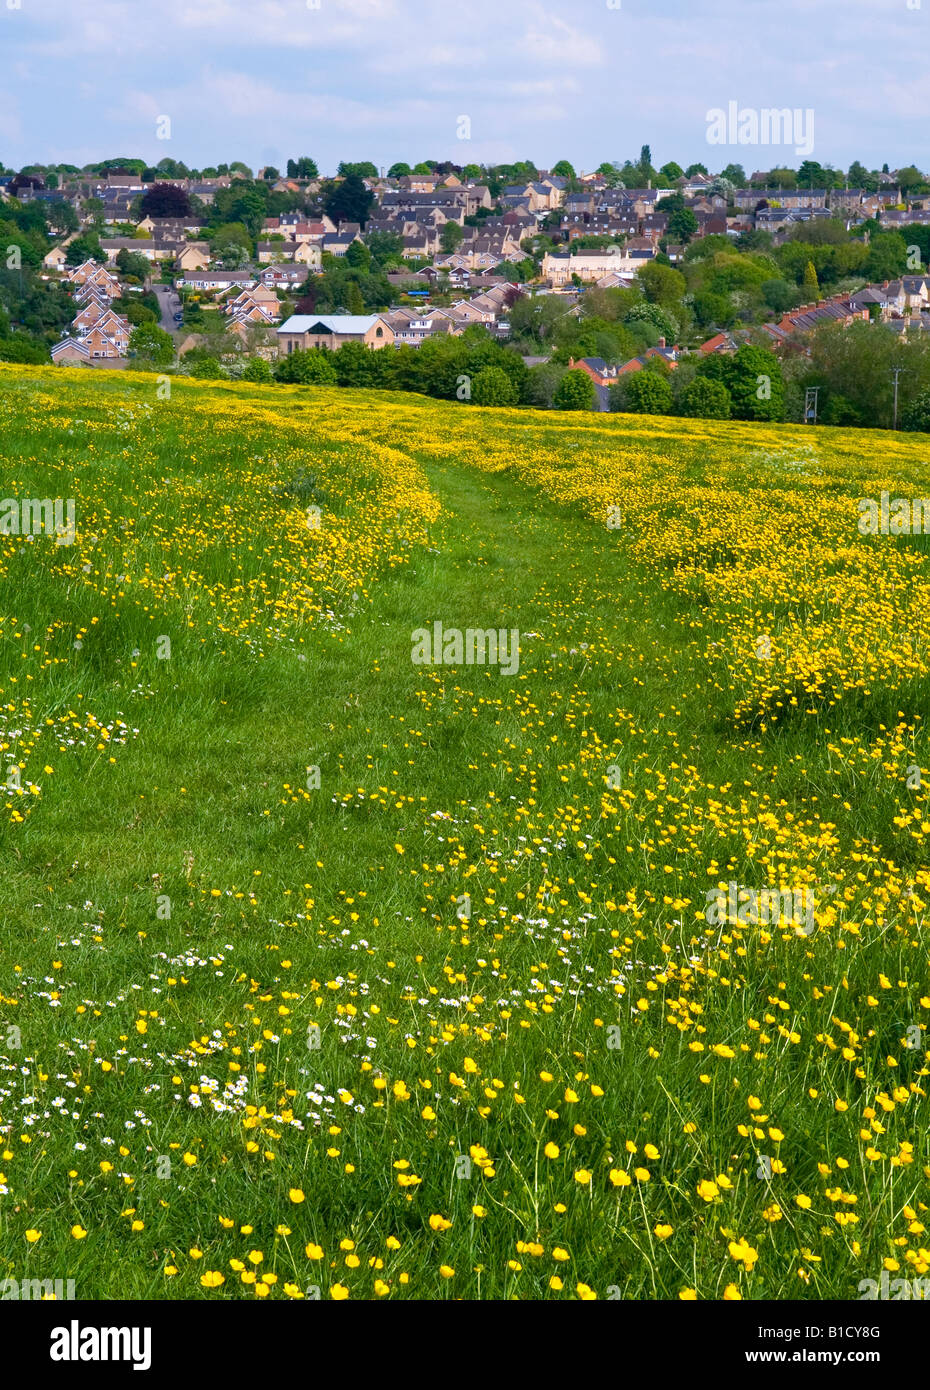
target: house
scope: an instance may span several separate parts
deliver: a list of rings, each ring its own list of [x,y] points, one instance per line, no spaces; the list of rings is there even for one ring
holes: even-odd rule
[[[174,268],[181,271],[207,270],[211,257],[209,246],[205,243],[192,242],[186,245],[180,250],[174,262]]]
[[[883,316],[887,313],[890,303],[889,297],[883,294],[874,287],[870,287],[872,294],[868,289],[853,296],[840,295],[830,299],[802,306],[784,315],[777,324],[765,324],[761,327],[773,340],[776,347],[785,346],[792,335],[806,333],[827,323],[838,323],[847,328],[855,320],[868,320],[870,316],[870,305],[877,304]]]
[[[292,241],[258,242],[258,260],[260,264],[270,264],[284,262],[293,262],[314,270],[321,270],[321,253],[320,246],[307,240],[301,241]]]
[[[259,275],[260,283],[266,287],[287,289],[302,286],[307,280],[307,267],[297,263],[271,266],[261,271]]]
[[[87,348],[92,359],[100,359],[105,360],[123,357],[128,347],[129,332],[127,323],[125,332],[118,337],[113,337],[102,328],[96,325],[85,334],[82,341]]]
[[[139,220],[137,228],[158,241],[185,241],[188,233],[201,232],[206,224],[196,217],[182,218],[173,218],[149,215]]]
[[[583,281],[596,281],[612,271],[620,273],[634,273],[656,256],[655,248],[650,245],[646,247],[614,247],[599,251],[585,251],[574,255],[547,252],[543,257],[542,275],[552,288],[559,288],[571,282],[574,274]]]
[[[178,288],[188,288],[204,290],[226,290],[233,287],[249,287],[255,283],[255,276],[251,270],[247,268],[238,270],[197,270],[187,271],[177,283]]]
[[[170,260],[176,256],[177,244],[170,242],[160,242],[147,238],[138,238],[120,237],[101,240],[100,244],[107,257],[107,264],[114,264],[120,251],[125,250],[133,254],[141,255],[151,262]]]
[[[703,357],[721,353],[729,354],[737,351],[737,345],[731,334],[724,332],[719,332],[699,346],[698,351]]]
[[[250,324],[276,324],[280,317],[280,302],[274,289],[259,285],[251,289],[245,290],[226,304],[225,313],[236,320]]]
[[[72,337],[64,337],[49,350],[54,365],[90,365],[90,350],[83,341]]]
[[[660,338],[658,346],[648,348],[643,354],[628,361],[617,368],[617,375],[625,375],[642,370],[650,359],[660,358],[671,369],[676,368],[679,351],[677,347],[667,348],[665,338]]]
[[[88,330],[100,321],[109,311],[108,302],[92,298],[80,311],[72,321],[72,327],[82,333]]]
[[[60,271],[64,269],[66,264],[67,258],[66,248],[63,246],[56,246],[51,249],[43,259],[42,263],[45,268],[53,270]]]
[[[292,315],[277,331],[280,350],[288,354],[297,349],[321,348],[334,350],[349,342],[358,342],[373,350],[391,346],[394,340],[394,333],[386,319],[380,315]]]
[[[345,255],[350,245],[356,240],[360,240],[360,236],[347,233],[326,234],[322,241],[322,250],[332,255],[340,257]]]
[[[594,381],[596,386],[608,387],[616,382],[619,372],[618,366],[609,366],[605,360],[599,357],[589,357],[576,360],[570,356],[568,365],[569,369],[582,369]]]
[[[109,293],[110,297],[117,297],[120,291],[118,279],[92,259],[88,259],[67,273],[67,279],[74,285],[83,286],[89,282]]]
[[[392,326],[394,330],[394,347],[406,345],[417,347],[428,337],[456,332],[453,322],[445,315],[434,314],[430,316],[399,319]]]

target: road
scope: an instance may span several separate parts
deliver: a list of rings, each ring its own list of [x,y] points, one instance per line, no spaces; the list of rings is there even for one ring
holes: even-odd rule
[[[161,318],[161,327],[176,338],[184,331],[181,325],[174,321],[174,314],[180,311],[181,307],[180,298],[172,288],[159,284],[153,284],[151,287],[158,300]]]

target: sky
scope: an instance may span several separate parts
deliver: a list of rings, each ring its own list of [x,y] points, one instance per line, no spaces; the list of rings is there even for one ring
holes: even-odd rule
[[[650,144],[654,164],[703,162],[714,173],[733,160],[750,172],[811,158],[844,169],[856,158],[871,167],[930,166],[930,0],[506,0],[139,0],[0,0],[0,160],[10,169],[30,163],[84,163],[123,155],[156,163],[166,155],[197,168],[240,159],[254,168],[309,154],[327,174],[342,160],[372,160],[378,167],[430,158],[464,164],[530,159],[542,168],[567,158],[580,173],[606,160],[637,159],[642,145]],[[740,144],[738,123],[726,120],[724,144],[709,144],[710,111],[736,111],[797,110],[801,143]]]

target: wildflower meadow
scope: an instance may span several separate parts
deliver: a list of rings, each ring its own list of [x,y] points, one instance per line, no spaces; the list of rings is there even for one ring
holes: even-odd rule
[[[856,1300],[930,1274],[928,1052],[930,538],[895,526],[889,499],[922,499],[930,484],[922,436],[666,418],[495,409],[385,393],[2,365],[0,385],[0,1280],[73,1282],[75,1298],[166,1300]],[[893,524],[861,527],[865,501]]]

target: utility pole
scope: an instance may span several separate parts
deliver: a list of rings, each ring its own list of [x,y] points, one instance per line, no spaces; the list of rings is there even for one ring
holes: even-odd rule
[[[817,421],[818,407],[818,398],[820,387],[806,387],[804,414],[805,422],[811,424],[816,425]]]
[[[904,369],[900,367],[893,367],[892,371],[894,386],[894,402],[893,425],[893,429],[897,431],[898,403],[898,386],[900,373]]]

